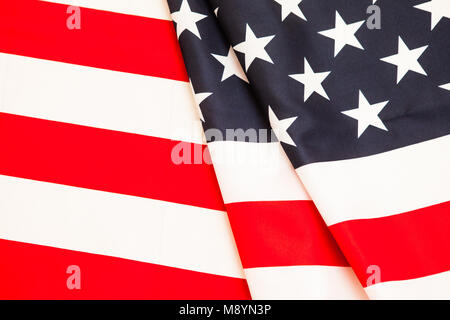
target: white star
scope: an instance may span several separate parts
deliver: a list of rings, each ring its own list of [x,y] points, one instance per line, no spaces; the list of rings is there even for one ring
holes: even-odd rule
[[[288,133],[287,130],[298,117],[293,117],[280,120],[277,117],[270,106],[268,108],[269,116],[269,120],[272,128],[279,141],[280,141],[293,146],[296,146],[295,142],[292,139]]]
[[[384,124],[378,115],[386,105],[389,101],[382,102],[371,105],[367,100],[361,91],[359,91],[359,97],[358,108],[341,112],[344,114],[354,119],[358,120],[358,138],[362,135],[367,128],[371,125],[378,128],[383,130],[388,131]]]
[[[443,89],[448,90],[450,91],[450,83],[448,83],[438,86]]]
[[[194,97],[195,103],[199,117],[203,123],[204,121],[205,123],[204,117],[201,110],[200,105],[203,101],[211,95],[213,94],[209,92],[201,93],[195,93],[192,83],[190,79],[190,86]]]
[[[179,37],[183,31],[188,30],[201,39],[201,37],[198,29],[196,23],[201,20],[207,17],[207,15],[200,14],[195,12],[191,11],[189,4],[187,0],[183,0],[179,11],[172,13],[172,18],[176,23],[177,36]]]
[[[410,50],[403,41],[399,36],[398,47],[398,53],[387,57],[379,59],[388,63],[393,64],[397,66],[397,84],[402,79],[409,70],[425,75],[427,74],[419,63],[418,60],[419,58],[427,48],[429,46],[425,46],[418,48]]]
[[[248,83],[249,82],[244,71],[243,70],[240,64],[232,47],[230,47],[229,51],[227,56],[223,56],[215,54],[211,55],[220,62],[224,67],[224,68],[221,81],[223,82],[225,80],[234,75],[235,75],[244,81]]]
[[[273,0],[276,2],[281,5],[281,17],[282,21],[284,21],[288,15],[292,13],[293,14],[306,21],[307,20],[303,13],[302,12],[299,7],[299,4],[303,1],[301,0]]]
[[[310,66],[308,62],[305,57],[304,62],[304,74],[295,74],[289,75],[290,77],[303,84],[304,84],[304,102],[310,97],[313,92],[317,92],[320,95],[329,100],[329,98],[326,93],[321,83],[323,82],[325,78],[329,75],[331,71],[323,72],[319,72],[315,73]]]
[[[273,64],[273,62],[268,54],[265,49],[268,44],[274,37],[274,35],[257,38],[248,24],[246,26],[246,32],[245,41],[238,44],[233,48],[237,51],[245,54],[245,64],[246,72],[250,66],[256,58],[258,58]]]
[[[432,0],[428,2],[427,2],[414,6],[414,7],[431,13],[431,31],[436,26],[443,17],[450,18],[450,4],[448,0]]]
[[[348,24],[347,24],[336,10],[335,24],[335,28],[330,29],[318,32],[320,34],[329,38],[334,39],[335,43],[334,50],[334,56],[336,57],[343,47],[347,44],[360,49],[364,50],[364,49],[358,40],[355,35],[356,32],[361,26],[365,21],[364,20]]]

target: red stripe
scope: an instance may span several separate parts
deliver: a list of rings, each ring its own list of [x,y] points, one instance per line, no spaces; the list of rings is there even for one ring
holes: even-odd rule
[[[353,220],[339,223],[330,227],[332,232],[364,287],[367,286],[367,278],[373,274],[372,269],[367,274],[367,268],[372,265],[380,267],[381,282],[387,281],[413,279],[450,270],[450,202],[436,205],[397,215],[379,218],[359,220]]]
[[[312,201],[268,201],[264,202],[248,202],[225,204],[228,213],[233,232],[244,268],[298,265],[348,266],[347,262],[337,246],[334,240]]]
[[[204,164],[173,164],[170,151],[180,142],[165,139],[51,121],[15,115],[0,113],[0,174],[104,191],[143,197],[219,210],[224,210],[223,202],[212,165]],[[202,149],[206,146],[184,143],[189,147]]]
[[[245,280],[197,272],[123,259],[49,247],[4,240],[0,240],[0,299],[251,299]],[[80,266],[80,278],[81,290],[68,290],[67,285],[67,279],[71,274],[66,273],[67,267],[71,265]]]
[[[1,52],[106,69],[179,80],[188,81],[187,75],[173,25],[171,21],[147,18],[84,8],[81,9],[81,29],[69,30],[66,25],[66,20],[70,15],[66,11],[69,6],[65,5],[32,0],[16,0],[12,1],[0,0],[0,48]]]

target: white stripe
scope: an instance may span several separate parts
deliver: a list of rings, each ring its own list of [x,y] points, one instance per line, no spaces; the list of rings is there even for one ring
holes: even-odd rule
[[[49,2],[64,4],[88,8],[120,13],[167,20],[171,20],[170,13],[166,0],[50,0],[43,0]]]
[[[310,199],[287,158],[279,143],[254,143],[227,141],[210,142],[208,146],[225,203],[249,201],[306,200]]]
[[[450,300],[450,271],[441,273],[432,275],[425,277],[415,279],[399,281],[382,282],[368,287],[367,286],[366,291],[370,299],[391,300],[396,300],[400,299],[405,300]]]
[[[15,114],[108,129],[197,143],[204,143],[202,127],[195,110],[196,109],[189,83],[159,78],[113,71],[0,53],[0,74],[4,82],[0,88],[0,111]]]
[[[406,212],[445,202],[450,200],[450,135],[442,137],[369,157],[346,160],[311,164],[301,167],[297,171],[312,198],[328,225],[332,225],[347,220],[382,217]]]
[[[287,266],[285,267],[270,267],[245,269],[244,272],[250,288],[252,298],[257,300],[304,299],[338,299],[342,300],[351,299],[368,299],[350,267],[312,266]]]
[[[10,240],[123,258],[219,275],[243,278],[243,272],[226,215],[224,212],[136,197],[4,176],[0,176],[0,238]]]

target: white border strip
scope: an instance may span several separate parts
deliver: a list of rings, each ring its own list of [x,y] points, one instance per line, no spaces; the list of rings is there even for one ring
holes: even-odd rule
[[[106,70],[14,55],[0,53],[0,74],[4,81],[0,94],[1,102],[0,111],[20,115],[101,128],[153,136],[163,138],[203,144],[204,140],[201,123],[196,112],[195,104],[189,83],[166,79]]]
[[[406,212],[445,202],[450,200],[450,135],[442,137],[391,151],[367,157],[345,160],[310,164],[296,169],[298,173],[322,215],[329,226],[346,220],[377,218]]]
[[[226,214],[223,212],[167,202],[92,190],[5,176],[0,175],[0,238],[4,239],[122,258],[219,275],[243,278],[242,268]]]

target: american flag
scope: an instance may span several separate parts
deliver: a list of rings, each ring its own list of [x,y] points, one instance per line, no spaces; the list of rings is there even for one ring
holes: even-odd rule
[[[0,0],[0,299],[369,299],[450,298],[450,1],[444,0],[75,0]]]
[[[450,298],[450,36],[450,2],[446,0],[366,0],[222,0],[168,0],[185,61],[195,94],[203,94],[200,107],[208,144],[252,297],[261,298],[359,298],[384,299],[419,298]],[[249,159],[242,163],[218,161],[231,152]],[[276,165],[262,166],[252,160],[279,157]],[[264,134],[272,128],[277,140]]]
[[[197,119],[189,82],[166,1],[80,0],[66,1],[0,0],[0,299],[246,299],[250,297],[213,168],[207,164],[175,164],[171,159],[171,150],[181,142],[193,148],[205,149],[200,123]],[[81,21],[77,29],[76,13]]]

